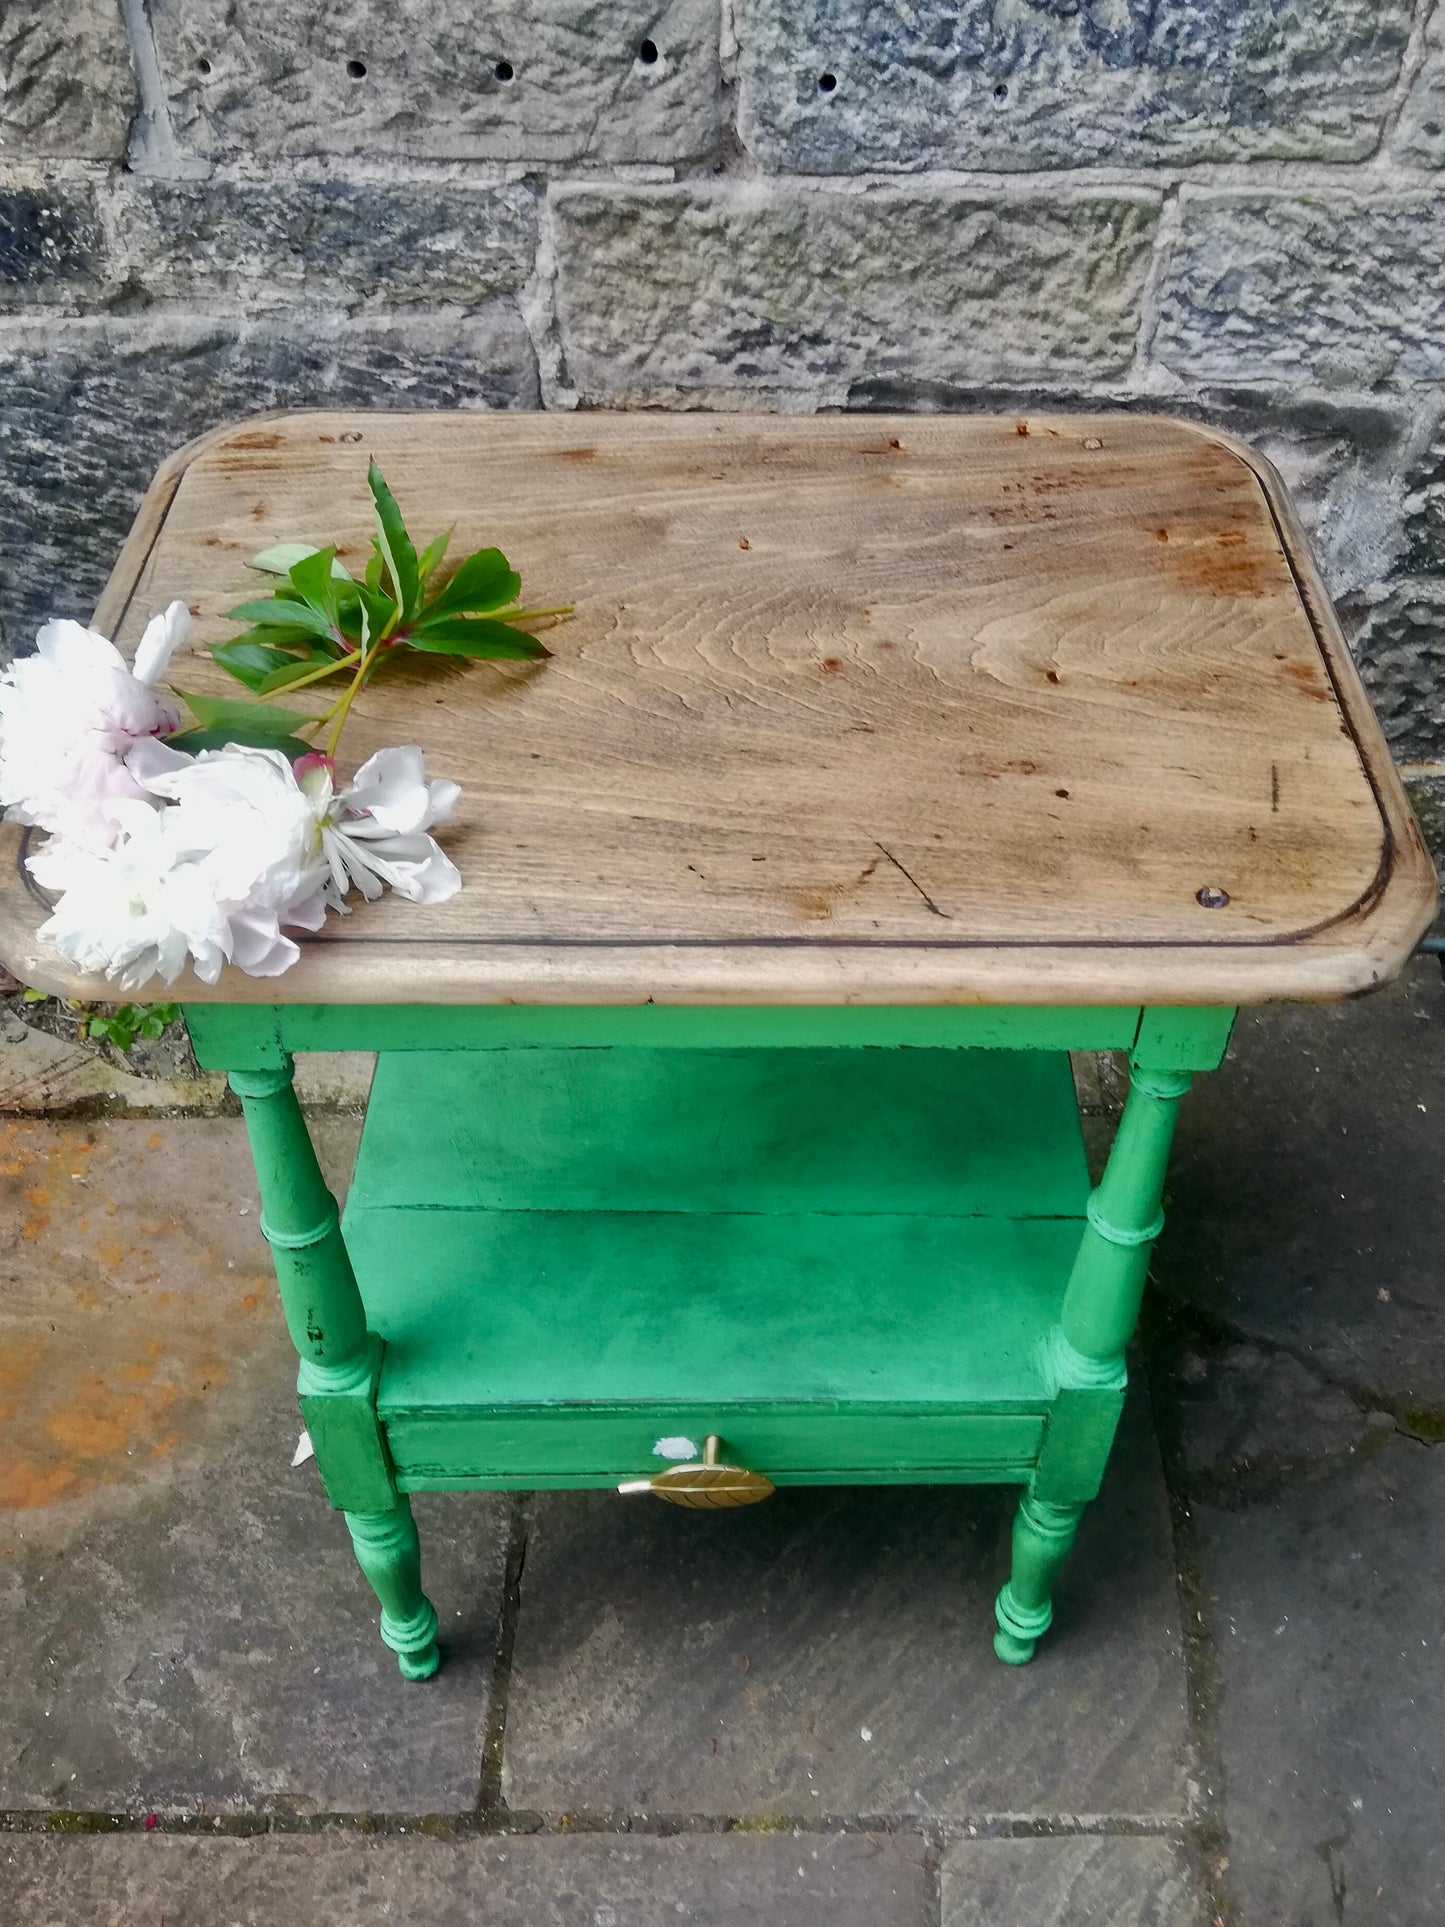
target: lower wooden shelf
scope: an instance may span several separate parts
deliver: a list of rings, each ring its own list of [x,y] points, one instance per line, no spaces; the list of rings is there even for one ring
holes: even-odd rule
[[[371,1325],[387,1343],[377,1401],[402,1489],[609,1484],[649,1473],[718,1432],[732,1457],[781,1483],[1025,1479],[1037,1460],[1052,1395],[1046,1352],[1082,1227],[1087,1177],[1067,1055],[943,1050],[652,1051],[596,1049],[394,1055],[381,1059],[344,1225]]]

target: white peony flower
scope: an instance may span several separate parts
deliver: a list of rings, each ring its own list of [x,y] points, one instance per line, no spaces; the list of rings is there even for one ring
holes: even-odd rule
[[[319,824],[312,804],[300,788],[289,760],[280,750],[235,744],[189,756],[153,740],[134,749],[129,766],[148,794],[170,803],[167,828],[186,861],[203,862],[220,901],[239,907],[244,905],[311,928],[308,900],[320,896],[328,877]]]
[[[367,760],[344,789],[336,793],[334,764],[324,755],[298,759],[298,778],[317,813],[330,874],[326,895],[330,906],[345,911],[344,896],[352,883],[371,901],[387,886],[415,903],[437,903],[452,897],[461,887],[460,873],[427,831],[450,817],[461,791],[449,779],[426,780],[421,749],[409,746],[383,749]]]
[[[43,887],[59,896],[53,912],[38,934],[54,944],[62,956],[86,972],[106,975],[127,991],[136,990],[156,975],[173,982],[191,956],[203,981],[214,982],[233,947],[228,917],[202,867],[182,858],[169,831],[168,812],[131,798],[112,805],[120,840],[108,850],[54,838],[28,858],[28,868]]]
[[[60,897],[42,932],[70,961],[134,991],[155,974],[173,982],[190,954],[201,980],[214,984],[225,961],[257,977],[280,975],[301,953],[284,929],[319,929],[328,907],[340,908],[352,881],[371,899],[387,884],[417,902],[439,902],[460,888],[460,876],[426,830],[450,814],[459,793],[456,784],[424,778],[421,752],[415,748],[383,750],[362,766],[352,784],[337,793],[329,757],[300,758],[300,777],[281,751],[235,745],[189,757],[156,740],[135,743],[126,765],[142,796],[110,800],[106,817],[117,839],[109,849],[56,838],[27,860],[36,880]]]
[[[214,984],[225,961],[255,976],[279,976],[300,954],[282,927],[317,929],[324,917],[327,874],[316,817],[281,752],[235,745],[189,758],[157,741],[136,748],[131,766],[148,800],[125,799],[109,806],[119,837],[113,849],[95,849],[56,839],[29,859],[30,871],[44,887],[62,894],[42,932],[71,962],[134,990],[155,974],[173,982],[190,954],[201,980]]]
[[[36,825],[91,848],[110,848],[118,833],[110,808],[116,801],[141,799],[145,793],[125,762],[137,742],[176,730],[178,711],[154,689],[191,622],[185,603],[176,601],[146,626],[132,670],[107,638],[73,620],[52,620],[38,631],[36,654],[18,659],[0,673],[0,805],[18,822]]]

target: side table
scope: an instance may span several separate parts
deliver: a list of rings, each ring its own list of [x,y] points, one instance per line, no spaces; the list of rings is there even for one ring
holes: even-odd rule
[[[408,1495],[415,1490],[622,1486],[701,1506],[747,1502],[782,1484],[997,1481],[1023,1486],[994,1646],[1020,1664],[1050,1623],[1050,1592],[1111,1449],[1179,1104],[1193,1076],[1220,1062],[1238,1004],[1354,996],[1397,972],[1433,914],[1430,863],[1279,479],[1257,453],[1217,432],[1148,416],[990,418],[296,413],[225,425],[173,458],[154,481],[96,616],[131,643],[150,612],[179,594],[200,617],[183,687],[223,687],[204,650],[250,585],[246,557],[281,539],[367,547],[366,453],[375,453],[414,528],[504,548],[537,603],[576,600],[546,666],[483,664],[452,680],[376,686],[358,705],[353,752],[413,741],[464,793],[449,845],[466,887],[434,908],[384,901],[327,924],[286,977],[179,986],[200,1062],[227,1071],[244,1108],[308,1426],[330,1502],[342,1510],[404,1675],[424,1679],[439,1661]],[[323,1181],[291,1083],[298,1051],[375,1050],[378,1066],[344,1220]],[[42,918],[6,831],[0,955],[25,981],[72,997],[105,998],[36,940]],[[1130,1092],[1101,1181],[1090,1190],[1068,1053],[1128,1052]]]

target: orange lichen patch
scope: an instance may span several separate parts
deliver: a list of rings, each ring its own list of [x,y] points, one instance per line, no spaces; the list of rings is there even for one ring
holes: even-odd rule
[[[140,1443],[150,1442],[156,1417],[167,1416],[180,1392],[176,1385],[164,1385],[145,1395],[138,1391],[118,1395],[107,1387],[103,1373],[85,1374],[75,1385],[80,1395],[76,1402],[52,1411],[43,1422],[46,1435],[70,1454],[83,1459],[99,1459],[124,1450],[140,1436]]]
[[[20,1387],[33,1377],[39,1366],[42,1350],[42,1339],[35,1338],[24,1341],[0,1345],[0,1388]]]
[[[175,1125],[158,1130],[122,1122],[59,1126],[36,1121],[11,1125],[0,1139],[0,1249],[8,1253],[6,1291],[0,1295],[0,1508],[31,1510],[56,1506],[101,1488],[152,1478],[159,1463],[201,1437],[217,1398],[236,1375],[235,1365],[271,1337],[277,1310],[254,1217],[241,1217],[235,1205],[250,1189],[243,1135],[228,1123]]]
[[[79,1481],[71,1468],[65,1465],[36,1465],[29,1460],[16,1459],[0,1460],[0,1509],[25,1510],[44,1508],[75,1495]]]

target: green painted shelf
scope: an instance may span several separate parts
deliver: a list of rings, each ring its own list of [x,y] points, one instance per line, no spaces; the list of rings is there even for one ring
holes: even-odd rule
[[[1067,1054],[898,1050],[663,1051],[605,1047],[382,1056],[344,1223],[370,1324],[387,1343],[377,1400],[401,1487],[603,1485],[658,1470],[657,1439],[722,1434],[731,1453],[781,1482],[1027,1478],[1036,1462],[1051,1395],[1046,1348],[1078,1245],[1088,1182]]]

